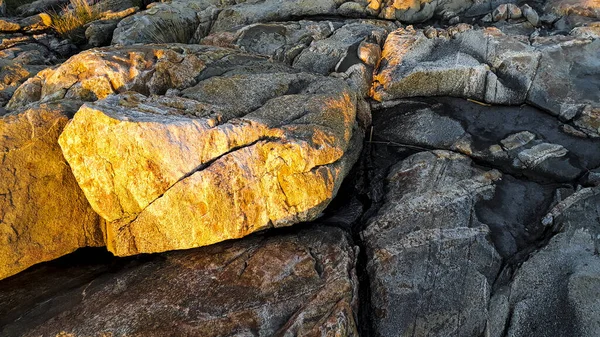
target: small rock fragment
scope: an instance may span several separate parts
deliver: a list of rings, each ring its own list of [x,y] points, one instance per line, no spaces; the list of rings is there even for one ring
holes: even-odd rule
[[[534,26],[538,26],[540,22],[539,16],[537,12],[531,7],[526,4],[521,7],[522,13],[529,22]]]
[[[508,6],[505,4],[503,4],[499,6],[492,12],[492,18],[494,22],[503,21],[507,20],[508,18]]]

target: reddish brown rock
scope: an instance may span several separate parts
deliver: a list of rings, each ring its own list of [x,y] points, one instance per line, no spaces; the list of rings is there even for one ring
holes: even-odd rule
[[[344,233],[340,229],[312,227],[306,230],[285,235],[276,235],[269,238],[259,236],[199,249],[175,252],[105,265],[88,264],[73,267],[72,260],[41,267],[0,283],[0,335],[5,336],[204,336],[357,336],[357,281],[354,267],[357,253]]]

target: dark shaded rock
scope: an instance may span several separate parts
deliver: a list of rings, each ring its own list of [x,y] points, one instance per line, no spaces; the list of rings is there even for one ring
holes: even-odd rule
[[[52,336],[64,334],[71,336],[109,335],[116,336],[132,335],[155,336],[175,335],[216,336],[358,336],[355,317],[357,306],[357,282],[354,268],[356,253],[345,234],[339,229],[314,227],[302,231],[268,237],[258,236],[199,249],[150,256],[128,262],[113,263],[109,270],[103,265],[85,265],[81,267],[44,266],[0,282],[0,333],[4,336]]]
[[[375,336],[397,336],[401,335],[430,336],[478,336],[483,333],[487,319],[487,310],[491,287],[500,266],[500,257],[489,240],[490,231],[488,226],[479,221],[475,210],[478,202],[494,197],[495,182],[502,177],[498,171],[486,171],[473,167],[468,157],[444,151],[418,153],[395,165],[387,176],[387,191],[384,204],[362,233],[367,252],[368,262],[367,268],[371,286],[371,316]]]
[[[490,336],[527,337],[572,336],[590,337],[600,335],[600,304],[599,300],[600,280],[600,260],[598,256],[600,244],[600,190],[596,188],[587,188],[581,190],[560,202],[546,216],[543,223],[556,232],[546,246],[529,258],[516,273],[511,284],[494,295],[492,307],[497,310],[490,311]]]
[[[460,152],[510,173],[525,176],[542,181],[556,181],[567,182],[578,178],[587,172],[587,168],[600,166],[600,154],[597,150],[600,140],[595,138],[584,138],[564,131],[564,124],[555,118],[531,107],[502,107],[498,106],[488,107],[458,99],[440,98],[396,102],[396,106],[374,113],[374,132],[377,140],[432,149],[446,149]]]

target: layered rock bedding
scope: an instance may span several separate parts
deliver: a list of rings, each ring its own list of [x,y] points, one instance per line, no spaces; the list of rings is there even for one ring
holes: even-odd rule
[[[0,336],[507,336],[599,336],[600,327],[600,6],[592,1],[447,1],[177,0],[161,2],[60,0],[0,1]]]

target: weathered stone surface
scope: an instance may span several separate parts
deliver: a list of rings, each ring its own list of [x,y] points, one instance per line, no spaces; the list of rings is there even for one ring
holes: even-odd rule
[[[316,218],[331,200],[359,154],[364,130],[359,129],[357,117],[370,115],[361,97],[340,79],[298,72],[291,68],[270,63],[262,58],[241,54],[232,50],[207,47],[160,47],[155,46],[97,50],[73,58],[45,77],[41,92],[42,100],[65,97],[98,98],[129,88],[142,92],[160,93],[167,88],[181,88],[181,97],[154,96],[149,98],[139,94],[127,93],[84,105],[60,137],[60,144],[77,180],[94,209],[107,221],[105,229],[108,249],[118,255],[124,255],[196,247],[243,236],[265,228],[286,226]],[[131,64],[119,60],[119,55],[139,55]],[[144,66],[135,73],[126,68]],[[87,83],[94,94],[82,90]],[[79,70],[78,78],[71,75],[74,68]],[[159,55],[163,58],[154,59],[149,55]]]
[[[69,3],[69,0],[37,0],[30,3],[23,4],[16,9],[16,11],[19,15],[24,17],[31,16],[37,14],[46,12],[52,10],[57,10]]]
[[[600,154],[597,150],[600,145],[600,139],[584,138],[576,134],[571,134],[564,131],[565,123],[532,107],[488,107],[458,99],[440,98],[438,99],[411,100],[401,101],[398,105],[377,112],[381,117],[375,119],[374,130],[378,140],[411,146],[457,151],[519,176],[524,175],[535,180],[548,182],[552,181],[569,182],[575,180],[587,172],[589,168],[600,166]]]
[[[54,50],[47,46],[59,41],[54,37],[46,34],[42,34],[30,36],[19,33],[0,35],[0,106],[6,105],[18,87],[28,79],[35,75],[39,72],[61,61],[60,55]]]
[[[230,0],[226,1],[210,0],[195,1],[189,0],[177,0],[164,4],[155,4],[150,8],[122,21],[113,38],[113,44],[127,45],[137,43],[157,42],[152,36],[160,36],[163,43],[172,42],[184,42],[178,36],[183,36],[187,39],[190,30],[196,30],[193,40],[197,41],[209,34],[235,31],[244,26],[259,23],[282,22],[294,19],[321,16],[335,16],[353,18],[374,18],[412,23],[425,21],[435,16],[440,18],[449,19],[473,7],[488,8],[497,1],[484,1],[477,3],[461,0],[430,1],[426,0],[412,1],[400,1],[364,0],[354,1],[332,0],[270,0],[248,1]],[[170,34],[161,34],[166,30]]]
[[[596,109],[600,108],[600,60],[597,56],[600,49],[600,40],[580,39],[573,37],[566,37],[558,42],[551,38],[540,38],[534,40],[534,46],[541,52],[541,56],[538,70],[529,91],[527,102],[541,108],[566,120],[570,120],[572,116],[577,116],[588,106]],[[598,135],[597,128],[595,134]]]
[[[377,100],[388,100],[405,97],[424,96],[454,96],[471,98],[492,103],[507,104],[518,104],[524,102],[527,92],[537,68],[539,53],[530,47],[526,37],[505,36],[500,31],[492,29],[483,30],[471,29],[455,32],[452,39],[443,37],[427,38],[422,31],[409,28],[399,29],[389,35],[384,47],[382,65],[374,77],[372,95]]]
[[[63,156],[57,140],[63,128],[79,105],[75,102],[64,102],[60,104],[45,104],[32,106],[25,110],[4,115],[0,119],[0,219],[0,279],[15,274],[34,264],[50,260],[71,252],[81,247],[103,245],[103,238],[99,224],[99,218],[92,210],[76,182]]]
[[[333,73],[338,77],[343,78],[355,89],[366,97],[371,84],[373,70],[380,58],[381,48],[388,33],[396,29],[396,25],[387,21],[375,20],[346,20],[342,21],[307,21],[276,23],[255,24],[243,27],[234,33],[214,33],[202,39],[202,43],[238,48],[248,52],[269,56],[271,59],[286,63],[298,69],[309,72],[314,72],[326,75]]]
[[[484,331],[488,314],[487,308],[492,284],[500,266],[500,257],[489,240],[490,229],[479,221],[475,211],[476,204],[482,200],[490,200],[494,195],[495,183],[502,175],[496,170],[486,171],[475,168],[467,157],[445,151],[419,152],[392,167],[387,178],[387,191],[384,204],[362,234],[366,248],[368,259],[367,270],[369,274],[371,287],[371,315],[375,335],[380,336],[480,336]]]
[[[490,336],[528,337],[563,336],[597,336],[600,332],[600,306],[598,294],[600,287],[600,261],[598,257],[600,237],[600,221],[598,216],[600,201],[600,188],[589,188],[581,190],[560,202],[548,214],[543,223],[556,232],[545,247],[531,256],[516,273],[511,284],[494,295],[497,310],[491,311],[490,322]]]
[[[127,262],[119,262],[105,267],[92,264],[75,267],[53,264],[32,270],[0,283],[0,334],[7,337],[18,336],[91,336],[104,335],[163,336],[167,335],[224,336],[358,336],[356,319],[358,295],[355,268],[356,252],[345,234],[340,229],[312,227],[306,230],[267,238],[259,236],[199,249],[155,255]]]
[[[235,60],[236,51],[200,46],[172,45],[158,46],[112,47],[90,50],[74,56],[57,68],[43,71],[22,85],[7,105],[10,110],[38,101],[56,101],[64,98],[91,101],[104,98],[111,94],[132,90],[144,94],[163,94],[169,89],[183,89],[197,83],[196,77],[207,67],[204,65],[229,56]]]
[[[191,1],[174,1],[169,3],[162,3],[156,4],[149,9],[136,14],[120,21],[113,35],[112,44],[119,45],[129,45],[137,43],[188,43],[200,23],[197,14],[204,9],[203,6],[204,1],[197,2]]]
[[[596,53],[600,48],[600,40],[581,39],[574,37],[541,37],[534,40],[532,46],[526,36],[507,36],[495,29],[467,30],[454,34],[451,40],[441,37],[427,38],[423,31],[408,27],[399,29],[389,35],[384,47],[382,65],[374,77],[372,96],[378,101],[417,96],[453,96],[469,98],[496,104],[521,104],[525,102],[541,107],[553,114],[560,115],[572,109],[582,109],[586,104],[596,108],[600,103],[600,85],[598,73],[600,67]]]

